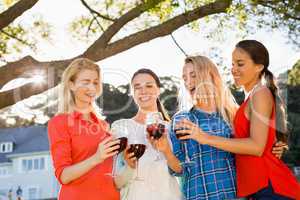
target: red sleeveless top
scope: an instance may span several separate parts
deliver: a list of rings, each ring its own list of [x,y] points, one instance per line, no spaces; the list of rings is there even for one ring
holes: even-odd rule
[[[271,153],[272,147],[275,142],[276,133],[275,128],[275,113],[273,108],[273,110],[269,124],[268,138],[263,155],[261,157],[257,156],[246,155],[236,154],[237,187],[237,193],[239,197],[245,197],[254,193],[268,186],[268,182],[270,181],[274,189],[275,193],[295,199],[300,200],[299,196],[300,194],[300,186],[295,177],[289,169],[281,160],[277,158]],[[234,129],[236,138],[245,138],[250,137],[250,121],[246,117],[244,113],[249,97],[240,107],[237,112],[234,121]]]

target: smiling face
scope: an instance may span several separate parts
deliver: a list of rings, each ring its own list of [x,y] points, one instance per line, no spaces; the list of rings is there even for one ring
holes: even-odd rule
[[[195,66],[191,63],[186,63],[183,67],[183,73],[182,77],[184,82],[185,87],[191,96],[193,98],[195,94],[196,88],[196,73],[194,67]]]
[[[260,78],[259,75],[260,75],[262,70],[263,70],[263,65],[259,64],[255,64],[248,53],[242,49],[240,48],[235,48],[235,49],[232,54],[232,67],[231,72],[233,76],[235,84],[238,86],[244,86],[244,88],[248,91],[257,83]]]
[[[80,107],[84,107],[89,105],[99,96],[101,92],[101,88],[100,83],[101,81],[99,75],[97,71],[93,70],[85,69],[87,70],[83,70],[78,73],[77,73],[76,77],[74,81],[70,81],[70,88],[74,95],[75,101],[76,106]]]
[[[157,104],[156,102],[159,96],[160,92],[158,85],[156,83],[154,78],[150,75],[145,73],[142,73],[135,76],[132,81],[132,85],[134,93],[134,99],[137,105],[143,110],[148,110],[150,111],[157,110]]]

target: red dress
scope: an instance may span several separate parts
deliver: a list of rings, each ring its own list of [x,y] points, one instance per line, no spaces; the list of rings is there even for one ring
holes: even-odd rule
[[[87,121],[82,118],[82,113],[74,112],[71,114],[61,114],[54,117],[48,122],[48,133],[50,144],[50,149],[55,171],[55,175],[62,186],[59,195],[59,200],[120,200],[119,194],[114,185],[112,177],[104,174],[112,172],[112,158],[107,159],[93,168],[82,176],[67,184],[61,184],[60,176],[64,168],[82,161],[93,155],[97,150],[99,142],[103,140],[109,134],[104,130],[107,130],[107,123],[98,119],[95,115],[91,113],[92,122]]]
[[[276,133],[274,128],[275,126],[275,113],[273,110],[271,118],[269,125],[268,137],[264,152],[261,157],[257,156],[245,155],[236,154],[237,187],[237,193],[239,197],[245,197],[254,193],[268,186],[269,180],[274,188],[275,193],[295,199],[297,194],[299,196],[300,191],[300,187],[295,177],[289,169],[281,160],[277,158],[271,153],[272,147],[275,142]],[[240,107],[236,114],[234,122],[235,138],[246,138],[250,137],[250,121],[246,117],[244,113],[249,97]]]

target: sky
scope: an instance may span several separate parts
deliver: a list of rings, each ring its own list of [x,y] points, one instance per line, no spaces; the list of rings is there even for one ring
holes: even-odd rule
[[[113,56],[99,62],[104,76],[104,81],[116,85],[124,84],[128,83],[132,74],[138,69],[142,67],[146,67],[150,68],[160,76],[168,76],[172,75],[181,77],[181,70],[185,56],[174,43],[169,35],[165,37],[158,38],[139,45],[126,51]],[[39,46],[39,50],[37,54],[33,55],[37,60],[53,60],[69,58],[80,54],[89,46],[71,38],[68,32],[68,25],[75,17],[88,12],[81,4],[79,0],[40,0],[33,8],[18,19],[21,23],[25,23],[33,19],[31,14],[40,15],[53,26],[53,41],[50,43],[44,43]],[[249,35],[246,39],[255,39],[263,42],[270,52],[270,69],[277,75],[292,66],[300,57],[300,53],[295,51],[291,46],[286,44],[286,39],[279,31],[271,33],[261,30],[253,35]],[[236,38],[232,35],[228,34],[226,40],[221,43],[206,39],[202,31],[196,32],[186,28],[179,28],[174,34],[177,41],[188,54],[200,54],[209,55],[209,48],[216,46],[223,50],[221,57],[223,57],[227,66],[231,66],[231,53],[235,44],[242,38]]]
[[[145,67],[150,68],[160,76],[174,76],[181,77],[181,72],[185,56],[174,43],[169,35],[165,37],[158,38],[142,44],[99,62],[104,76],[104,82],[117,86],[121,84],[127,84],[130,80],[133,73],[140,68]],[[37,54],[32,54],[32,56],[40,61],[46,61],[70,58],[78,55],[84,52],[88,45],[78,42],[71,38],[68,32],[68,24],[77,16],[81,14],[88,14],[88,11],[81,5],[80,0],[40,0],[33,8],[21,16],[15,21],[26,25],[33,21],[33,16],[42,16],[45,21],[49,22],[52,26],[52,36],[53,40],[49,43],[46,42],[39,45]],[[209,40],[204,36],[204,31],[195,32],[183,27],[174,32],[174,36],[182,48],[189,54],[201,54],[209,56],[212,52],[208,51],[213,47],[219,47],[222,51],[222,55],[219,56],[224,58],[226,66],[231,66],[231,53],[235,44],[242,38],[236,38],[233,33],[228,32],[224,34],[225,40],[220,43]],[[286,39],[279,31],[271,33],[261,30],[253,35],[249,35],[246,39],[255,39],[263,42],[270,52],[270,68],[276,75],[287,70],[290,67],[300,58],[300,52],[296,52],[291,46],[286,44]],[[37,95],[20,102],[11,107],[11,111],[5,115],[10,117],[7,121],[8,124],[15,124],[14,116],[20,116],[24,114],[24,118],[31,118],[37,114],[38,123],[44,123],[49,119],[42,113],[36,113],[25,106],[37,103],[44,98],[43,95]],[[5,86],[5,90],[24,84],[26,80],[20,79],[11,82]],[[35,112],[42,112],[38,110]]]

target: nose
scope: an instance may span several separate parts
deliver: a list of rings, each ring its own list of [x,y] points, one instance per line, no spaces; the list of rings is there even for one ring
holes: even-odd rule
[[[87,89],[94,92],[98,89],[96,88],[97,86],[95,84],[91,83],[87,85]]]
[[[231,72],[232,74],[237,72],[238,70],[238,68],[233,64],[232,63]]]
[[[184,84],[187,89],[190,89],[188,88],[192,87],[192,82],[190,78],[187,78],[184,80]]]

